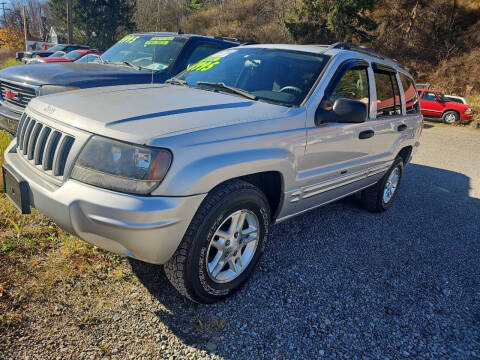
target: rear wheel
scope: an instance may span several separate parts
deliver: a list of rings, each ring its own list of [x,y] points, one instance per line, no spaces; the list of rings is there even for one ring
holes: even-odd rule
[[[387,173],[374,185],[362,191],[361,195],[361,199],[363,207],[372,212],[382,212],[387,210],[393,203],[398,193],[403,174],[404,165],[402,157],[397,157],[394,162],[394,163]]]
[[[196,302],[205,303],[215,302],[232,294],[246,281],[253,272],[264,250],[268,236],[270,221],[270,212],[267,200],[262,192],[250,183],[238,180],[234,180],[218,187],[209,194],[196,213],[179,247],[173,256],[164,267],[168,279],[181,294]]]
[[[455,111],[447,111],[443,114],[442,119],[442,121],[446,124],[452,124],[456,123],[459,119],[459,114]]]

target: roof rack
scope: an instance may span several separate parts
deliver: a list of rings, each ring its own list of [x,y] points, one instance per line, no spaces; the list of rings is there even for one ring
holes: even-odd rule
[[[329,49],[341,49],[354,51],[369,55],[380,59],[390,61],[399,64],[398,60],[390,58],[375,51],[367,47],[354,45],[352,44],[342,42],[338,42],[331,45],[330,45]]]
[[[214,36],[215,39],[217,39],[229,41],[236,42],[241,42],[236,38],[228,37]]]

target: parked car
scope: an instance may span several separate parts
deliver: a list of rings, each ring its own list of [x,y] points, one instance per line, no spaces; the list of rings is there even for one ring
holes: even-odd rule
[[[465,98],[463,97],[451,95],[444,95],[445,98],[449,101],[467,105],[467,102]]]
[[[38,59],[37,60],[38,63],[52,63],[69,62],[73,62],[80,59],[85,56],[91,54],[95,55],[100,56],[104,53],[103,52],[95,49],[78,49],[80,50],[75,50],[63,55],[58,57],[51,56]]]
[[[473,119],[473,112],[470,106],[455,102],[449,101],[442,93],[435,90],[428,90],[420,89],[418,91],[420,99],[420,105],[422,114],[426,117],[437,118],[441,118],[444,123],[448,124],[452,124],[460,120],[463,121],[467,121]]]
[[[77,60],[74,61],[77,63],[91,63],[93,62],[98,63],[102,63],[102,59],[101,59],[100,55],[93,54],[89,54],[87,55],[82,57]]]
[[[9,98],[4,95],[0,100],[0,127],[15,135],[21,114],[28,103],[34,97],[71,90],[94,87],[100,87],[124,84],[158,84],[177,74],[190,65],[211,54],[223,49],[239,45],[239,42],[219,38],[196,35],[169,33],[140,33],[126,36],[102,55],[102,63],[71,63],[37,64],[25,66],[14,66],[0,71],[0,89],[2,94],[10,94]]]
[[[46,57],[51,55],[57,51],[62,51],[66,53],[74,50],[81,49],[88,49],[88,46],[69,44],[58,44],[53,46],[46,50],[25,51],[22,56],[21,60],[25,63],[29,61],[29,59]],[[16,56],[19,57],[19,55]]]
[[[331,46],[295,45],[255,45],[226,49],[198,62],[163,85],[156,86],[132,85],[83,90],[36,98],[30,102],[20,123],[18,134],[6,150],[4,171],[6,195],[26,214],[33,206],[68,231],[99,247],[151,263],[164,264],[167,276],[180,293],[197,302],[212,302],[230,295],[242,285],[252,273],[267,245],[270,226],[332,201],[359,192],[365,209],[380,213],[391,207],[399,191],[404,169],[418,145],[423,123],[413,78],[395,62],[366,49],[341,43]],[[301,240],[296,246],[309,246]]]

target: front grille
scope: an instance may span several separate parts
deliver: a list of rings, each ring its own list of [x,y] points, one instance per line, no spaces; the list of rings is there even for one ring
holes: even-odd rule
[[[22,108],[25,108],[31,99],[37,96],[36,95],[35,89],[30,87],[19,85],[5,81],[0,81],[0,88],[1,94],[3,101],[13,104]]]
[[[17,153],[33,165],[50,176],[57,177],[63,177],[65,169],[66,160],[75,141],[75,138],[71,136],[46,125],[39,121],[25,115],[24,114],[20,123],[17,134]]]

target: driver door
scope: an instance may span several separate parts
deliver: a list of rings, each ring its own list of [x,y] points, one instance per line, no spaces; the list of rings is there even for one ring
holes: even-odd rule
[[[301,165],[301,172],[300,177],[304,177],[305,183],[301,190],[304,207],[309,208],[334,200],[348,193],[352,193],[363,188],[366,184],[372,146],[373,129],[368,120],[363,123],[326,123],[315,126],[307,127],[307,138],[306,153]],[[358,100],[364,103],[367,108],[367,114],[370,107],[371,80],[368,73],[369,63],[363,60],[346,60],[339,68],[326,89],[324,97],[319,106],[324,110],[330,110],[336,99],[343,98]]]

